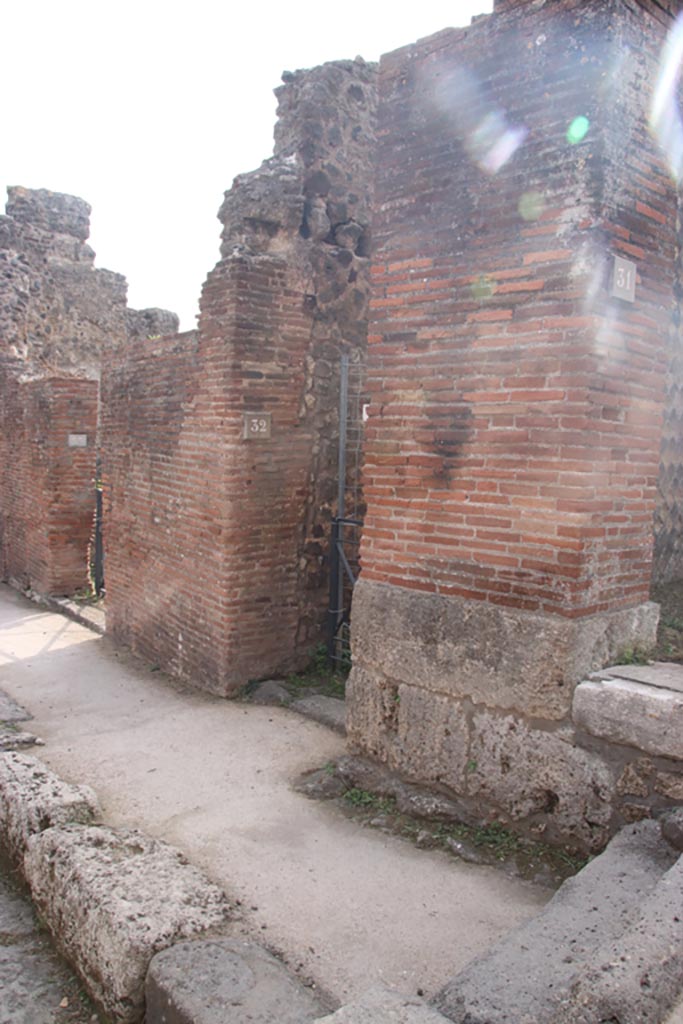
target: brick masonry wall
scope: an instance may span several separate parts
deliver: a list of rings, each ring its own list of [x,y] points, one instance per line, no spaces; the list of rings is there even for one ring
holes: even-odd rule
[[[464,30],[446,32],[384,59],[381,82],[376,235],[370,364],[371,409],[367,432],[365,483],[369,507],[363,550],[364,577],[371,580],[576,617],[647,600],[667,336],[673,307],[676,194],[661,156],[647,132],[643,80],[663,39],[659,22],[624,6],[554,2],[529,15],[516,3]],[[637,261],[637,303],[610,299],[608,288],[614,254]],[[566,131],[576,115],[588,116],[591,128],[579,144],[567,142]],[[490,174],[504,147],[521,143],[513,158]],[[618,42],[612,29],[616,10],[620,17]],[[626,62],[618,56],[631,43]]]
[[[126,281],[121,275],[94,268],[94,253],[88,244],[90,206],[80,198],[50,191],[9,187],[6,215],[0,218],[0,455],[0,521],[2,532],[2,577],[44,594],[70,593],[86,585],[88,555],[95,499],[93,487],[96,469],[97,387],[103,350],[113,359],[129,338],[133,342],[164,329],[177,330],[177,317],[163,310],[134,311],[126,308]],[[85,448],[68,447],[68,434],[87,436]]]
[[[103,346],[120,344],[125,336],[125,278],[107,271],[94,269],[94,253],[88,244],[90,206],[79,198],[49,191],[9,187],[6,215],[0,218],[0,449],[2,472],[0,492],[1,575],[21,587],[43,594],[70,594],[88,584],[88,549],[93,525],[99,361]],[[87,435],[87,448],[68,448],[69,433]]]
[[[87,553],[92,533],[95,504],[94,486],[98,395],[96,382],[79,378],[50,378],[19,383],[6,369],[0,375],[0,396],[2,400],[2,420],[0,434],[0,454],[3,466],[0,537],[2,553],[2,578],[10,580],[22,588],[46,595],[71,594],[87,585],[88,577]]]

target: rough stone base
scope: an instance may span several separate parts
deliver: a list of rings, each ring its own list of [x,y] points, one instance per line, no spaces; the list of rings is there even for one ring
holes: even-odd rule
[[[282,964],[258,945],[234,939],[180,943],[156,955],[150,965],[146,986],[146,1024],[234,1024],[308,1024],[325,1012],[313,994],[290,976]]]
[[[353,592],[352,627],[354,664],[381,685],[406,683],[450,699],[470,698],[474,703],[552,720],[562,720],[570,710],[573,686],[596,669],[615,662],[623,650],[654,645],[660,608],[653,603],[576,620],[506,608],[458,597],[446,597],[360,579]],[[362,699],[356,686],[354,701]]]
[[[74,965],[90,992],[115,1024],[132,1024],[141,1020],[144,1010],[144,983],[150,960],[158,952],[179,939],[187,939],[226,925],[229,904],[224,894],[170,846],[136,831],[74,825],[63,828],[52,828],[30,838],[24,862],[26,876],[35,903],[64,955]]]
[[[362,669],[355,668],[347,685],[351,746],[407,778],[442,791],[463,805],[463,820],[502,820],[548,840],[588,851],[600,850],[609,839],[619,767],[609,763],[598,753],[578,746],[572,728],[552,722],[542,723],[456,701],[404,684],[391,689],[375,686]]]
[[[607,756],[577,735],[569,715],[577,680],[625,648],[654,642],[659,607],[651,605],[577,621],[505,609],[479,602],[409,591],[360,579],[353,596],[352,627],[354,666],[347,685],[347,734],[352,749],[378,761],[411,780],[459,798],[480,821],[498,819],[544,839],[592,852],[601,849],[626,818],[614,810],[625,755]],[[648,809],[636,808],[633,813],[643,817]]]

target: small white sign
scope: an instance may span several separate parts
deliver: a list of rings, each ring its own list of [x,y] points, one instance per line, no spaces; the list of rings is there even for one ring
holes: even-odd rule
[[[611,295],[631,303],[635,301],[636,276],[637,270],[635,263],[624,258],[616,256],[614,262],[614,267],[611,291]]]
[[[86,448],[88,445],[88,438],[87,434],[74,434],[68,434],[68,447],[73,448]]]
[[[250,440],[262,440],[271,438],[271,413],[257,412],[244,414],[243,438]]]

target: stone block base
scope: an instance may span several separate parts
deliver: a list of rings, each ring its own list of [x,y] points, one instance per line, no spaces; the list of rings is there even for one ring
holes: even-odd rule
[[[408,684],[451,699],[469,698],[473,703],[557,721],[569,714],[574,685],[595,670],[616,661],[625,650],[650,647],[655,643],[659,612],[658,606],[650,602],[636,607],[574,620],[551,615],[506,608],[484,602],[421,592],[360,579],[354,591],[352,622],[354,664],[378,679]]]
[[[654,643],[659,608],[652,604],[577,621],[501,608],[483,603],[422,593],[361,580],[354,594],[352,625],[354,666],[347,687],[347,733],[352,748],[379,761],[406,778],[461,797],[478,820],[503,820],[546,839],[586,850],[599,850],[624,819],[614,810],[626,758],[620,754],[611,758],[576,733],[569,713],[577,681],[630,648]]]

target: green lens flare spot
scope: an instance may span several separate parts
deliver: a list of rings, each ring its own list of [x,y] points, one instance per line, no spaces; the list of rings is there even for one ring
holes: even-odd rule
[[[590,128],[590,122],[588,118],[584,116],[577,116],[570,124],[567,131],[566,136],[568,142],[573,145],[580,143],[586,136]]]
[[[470,287],[473,298],[478,301],[482,301],[491,297],[494,292],[494,283],[490,278],[485,275],[481,275],[477,280],[472,283]]]
[[[539,219],[545,208],[545,198],[540,192],[530,191],[523,194],[520,198],[518,204],[518,211],[521,217],[526,221],[534,221]]]
[[[472,282],[469,289],[472,293],[472,298],[479,302],[483,302],[494,294],[495,288],[495,282],[482,273],[477,280]]]

